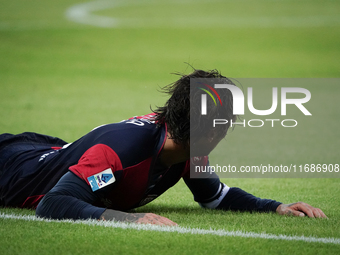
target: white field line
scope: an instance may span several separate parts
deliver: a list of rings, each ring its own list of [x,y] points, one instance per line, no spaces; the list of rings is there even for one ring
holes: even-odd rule
[[[335,238],[329,237],[321,238],[309,236],[296,236],[280,235],[261,233],[238,231],[229,231],[221,229],[219,230],[209,229],[189,228],[177,226],[160,226],[148,224],[142,224],[122,223],[110,221],[86,220],[54,220],[41,218],[31,215],[21,215],[0,213],[0,219],[9,219],[30,221],[47,222],[63,223],[78,224],[82,224],[92,226],[98,226],[114,228],[129,229],[148,231],[168,232],[184,234],[203,235],[227,236],[230,237],[256,238],[265,239],[279,240],[290,241],[300,241],[312,243],[340,244],[340,238]]]
[[[340,19],[338,16],[330,15],[275,16],[271,17],[261,16],[246,16],[242,17],[228,14],[222,17],[216,16],[185,17],[169,16],[162,18],[133,18],[121,19],[94,14],[92,12],[124,6],[142,5],[147,5],[158,4],[154,1],[124,1],[116,0],[114,1],[102,0],[100,1],[93,1],[79,4],[72,6],[66,10],[65,15],[67,19],[77,23],[85,24],[100,27],[112,28],[119,27],[194,27],[198,26],[209,27],[234,27],[238,28],[245,27],[255,27],[266,28],[273,27],[315,27],[336,26],[340,26]],[[171,4],[188,4],[193,2],[189,0],[190,1],[172,1]],[[205,0],[196,1],[195,5],[206,1]],[[221,2],[217,0],[209,0],[215,2]]]
[[[206,28],[210,27],[223,28],[280,28],[327,27],[336,27],[340,26],[340,15],[324,13],[316,14],[301,14],[301,16],[256,16],[256,12],[253,16],[244,16],[237,14],[228,13],[223,16],[215,15],[207,12],[207,15],[183,16],[174,14],[169,16],[159,17],[151,17],[119,18],[100,15],[94,12],[103,10],[112,9],[124,6],[131,8],[139,8],[139,6],[148,5],[159,4],[158,0],[139,1],[141,0],[97,0],[74,5],[66,9],[65,14],[65,18],[73,22],[97,27],[110,28],[126,27],[135,28],[153,27],[190,28],[199,26]],[[0,31],[17,30],[34,30],[60,28],[68,28],[67,24],[58,25],[55,21],[44,20],[20,20],[14,21],[4,20],[0,20]],[[167,4],[174,4],[183,5],[218,2],[226,1],[224,0],[172,0]],[[251,0],[228,0],[228,2],[241,2],[245,4]]]
[[[96,15],[91,12],[98,11],[113,8],[122,4],[115,1],[94,1],[92,2],[83,3],[72,6],[66,10],[65,14],[66,18],[72,21],[79,23],[84,24],[101,27],[117,27],[117,19],[115,18]]]

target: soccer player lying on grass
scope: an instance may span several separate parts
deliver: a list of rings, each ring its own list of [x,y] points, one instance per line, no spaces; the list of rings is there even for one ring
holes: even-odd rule
[[[238,188],[228,186],[220,181],[217,175],[207,178],[190,178],[190,164],[208,165],[208,155],[226,134],[228,129],[228,125],[213,128],[201,125],[205,120],[196,119],[197,123],[190,123],[190,107],[198,108],[193,110],[200,111],[200,105],[190,105],[190,99],[201,95],[202,91],[197,89],[197,95],[190,92],[190,78],[221,78],[226,84],[231,84],[230,80],[222,76],[216,71],[196,70],[188,75],[184,75],[175,83],[164,88],[171,96],[163,107],[159,107],[152,114],[133,118],[117,123],[100,126],[71,144],[69,144],[58,138],[32,133],[25,133],[17,135],[7,134],[0,135],[0,205],[7,207],[36,208],[36,216],[57,219],[96,219],[164,225],[175,225],[177,224],[164,217],[150,213],[128,213],[129,210],[149,203],[175,184],[182,178],[193,194],[195,200],[203,207],[224,210],[267,212],[276,212],[282,215],[288,215],[316,217],[327,217],[321,210],[301,202],[287,205],[273,200],[258,198]],[[211,118],[235,119],[232,109],[232,96],[229,90],[220,93],[224,105],[217,107],[209,106]],[[196,157],[190,157],[190,144],[194,145],[192,149],[200,148],[199,152],[192,151]],[[190,140],[190,133],[193,129],[198,135]]]

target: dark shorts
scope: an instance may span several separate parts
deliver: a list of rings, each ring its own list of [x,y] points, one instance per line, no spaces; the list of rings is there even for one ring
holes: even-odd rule
[[[35,149],[40,146],[62,146],[66,144],[66,142],[58,138],[39,134],[31,132],[26,132],[21,134],[16,135],[5,133],[0,135],[0,177],[1,177],[6,167],[6,163],[11,159],[22,152],[30,150]]]
[[[44,168],[39,163],[39,158],[46,152],[50,152],[55,147],[61,147],[67,143],[59,138],[28,132],[16,135],[6,133],[0,135],[0,206],[11,206],[15,207],[26,206],[25,200],[29,197],[37,197],[34,195],[39,195],[43,194],[53,186],[63,173],[62,171],[59,175],[53,172],[43,172]],[[45,176],[48,181],[43,181]],[[31,207],[31,203],[26,207]]]

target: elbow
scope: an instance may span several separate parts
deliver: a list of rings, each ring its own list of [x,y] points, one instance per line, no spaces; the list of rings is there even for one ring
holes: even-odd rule
[[[45,218],[47,217],[46,210],[46,198],[48,195],[47,193],[39,203],[36,209],[36,215],[37,217],[41,217]]]
[[[47,193],[39,203],[36,209],[36,215],[37,217],[48,218],[55,218],[53,214],[54,208],[53,209],[53,204],[55,204],[55,198],[57,197],[50,193]]]

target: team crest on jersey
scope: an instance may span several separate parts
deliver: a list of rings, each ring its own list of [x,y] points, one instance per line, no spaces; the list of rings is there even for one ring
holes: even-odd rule
[[[114,176],[111,168],[109,168],[99,173],[94,175],[87,178],[89,183],[90,183],[92,190],[95,191],[102,188],[107,186],[115,182],[115,180],[116,180]]]
[[[202,161],[204,157],[200,156],[201,157],[194,156],[196,157],[193,157],[190,159],[192,164],[195,165],[199,164],[200,162],[201,164],[201,160]]]

